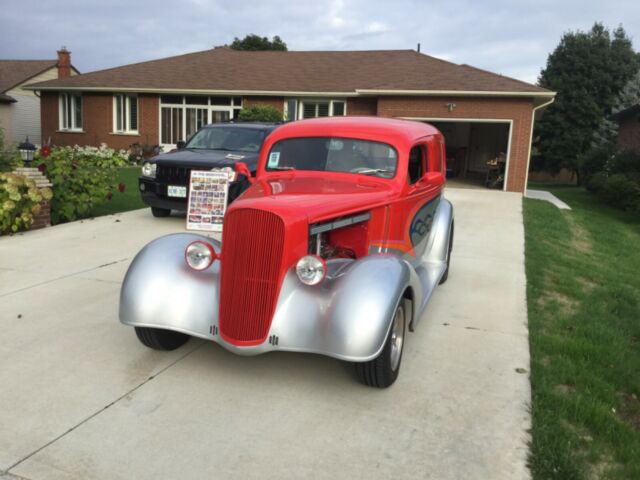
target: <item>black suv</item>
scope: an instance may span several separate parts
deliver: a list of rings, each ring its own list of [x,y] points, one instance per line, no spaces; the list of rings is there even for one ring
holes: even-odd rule
[[[260,149],[264,140],[278,125],[267,123],[218,123],[204,126],[192,136],[185,145],[180,145],[178,150],[156,156],[143,164],[142,174],[139,178],[139,188],[143,201],[149,205],[155,217],[167,217],[172,210],[186,211],[191,170],[234,169],[234,163],[240,161],[246,163],[251,173],[255,175]],[[245,175],[239,175],[229,186],[229,203],[249,187],[249,183]]]

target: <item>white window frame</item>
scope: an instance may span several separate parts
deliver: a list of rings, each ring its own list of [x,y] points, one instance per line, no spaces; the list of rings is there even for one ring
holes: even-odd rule
[[[344,105],[343,110],[343,114],[339,116],[347,116],[347,99],[335,98],[330,99],[324,98],[285,98],[283,108],[284,118],[288,121],[303,119],[304,107],[304,103],[329,103],[328,117],[334,117],[334,103],[341,103]],[[288,104],[291,100],[296,102],[296,113],[295,118],[290,118]],[[317,116],[318,108],[316,105],[316,116],[307,118],[320,118]]]
[[[118,134],[138,134],[139,130],[139,103],[137,94],[113,94],[113,128],[112,132]],[[133,100],[135,101],[136,125],[136,129],[132,128],[132,121],[131,108]],[[122,123],[121,128],[118,128],[118,103],[121,103],[121,113],[122,117],[120,119]]]
[[[215,112],[228,112],[230,121],[233,121],[235,113],[239,112],[242,108],[244,103],[244,97],[225,96],[230,98],[229,105],[214,105],[212,101],[212,97],[222,96],[220,95],[214,95],[208,96],[208,100],[206,104],[192,104],[186,103],[186,96],[182,95],[175,95],[181,98],[181,103],[167,102],[163,102],[161,97],[159,98],[160,102],[159,109],[159,136],[160,144],[166,149],[171,149],[175,147],[175,144],[167,144],[163,143],[162,130],[163,125],[162,114],[163,107],[172,108],[177,108],[182,110],[182,120],[180,128],[180,140],[186,141],[187,119],[187,109],[192,108],[203,109],[207,109],[208,113],[207,118],[207,124],[211,124]],[[238,102],[235,101],[236,98],[240,98]]]
[[[79,93],[59,93],[59,131],[72,132],[82,132],[83,108],[82,95]],[[80,104],[80,119],[78,122],[76,108],[78,101]]]

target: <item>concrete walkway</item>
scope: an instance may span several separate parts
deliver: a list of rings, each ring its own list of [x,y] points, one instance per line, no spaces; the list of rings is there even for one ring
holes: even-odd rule
[[[521,196],[499,192],[449,189],[446,193],[456,207],[456,236],[449,281],[436,291],[417,331],[408,335],[400,376],[394,387],[380,392],[357,384],[345,364],[315,355],[276,353],[255,357],[237,357],[214,344],[193,340],[173,353],[154,352],[139,344],[132,329],[117,322],[119,286],[133,254],[154,237],[183,229],[184,218],[155,219],[145,210],[64,225],[0,240],[0,477],[37,480],[78,479],[324,478],[329,479],[525,479],[530,398]]]
[[[548,191],[527,189],[525,195],[528,198],[542,200],[546,201],[561,209],[571,210],[570,206]]]

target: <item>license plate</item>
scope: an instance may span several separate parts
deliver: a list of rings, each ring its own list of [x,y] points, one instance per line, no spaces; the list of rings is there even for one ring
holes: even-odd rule
[[[167,188],[167,195],[170,197],[175,197],[186,198],[187,194],[187,187],[185,186],[175,186],[169,185]]]

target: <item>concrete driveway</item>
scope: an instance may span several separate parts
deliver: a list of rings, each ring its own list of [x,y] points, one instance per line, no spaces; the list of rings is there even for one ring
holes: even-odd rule
[[[530,402],[528,336],[525,298],[524,245],[520,195],[488,191],[451,189],[446,192],[456,208],[456,235],[449,281],[436,291],[417,331],[408,335],[399,379],[391,389],[375,390],[356,384],[349,369],[338,361],[313,355],[273,353],[257,357],[237,357],[214,344],[193,339],[174,353],[154,352],[139,344],[133,331],[117,322],[119,286],[130,260],[141,247],[155,237],[183,229],[184,218],[153,219],[148,209],[60,226],[0,239],[0,477],[33,479],[188,479],[211,478],[521,479],[530,477],[526,464]]]

